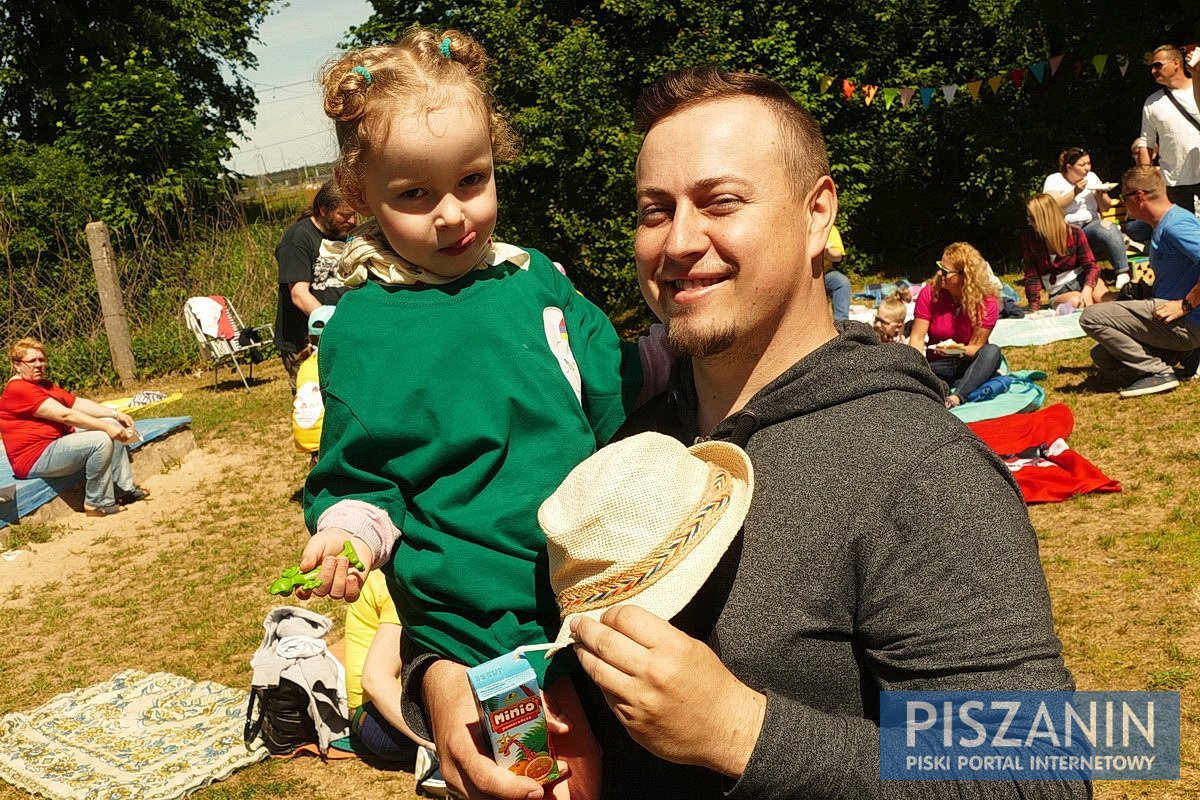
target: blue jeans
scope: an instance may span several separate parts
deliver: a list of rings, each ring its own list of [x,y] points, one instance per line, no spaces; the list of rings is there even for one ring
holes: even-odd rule
[[[1148,243],[1151,239],[1153,232],[1153,227],[1142,221],[1133,219],[1129,219],[1126,223],[1126,232],[1130,239],[1142,243]]]
[[[100,431],[83,431],[65,435],[49,445],[30,470],[29,477],[61,477],[83,471],[85,478],[85,504],[95,509],[115,504],[114,485],[123,491],[132,491],[135,487],[129,452],[125,445],[115,442],[107,433]]]
[[[933,359],[928,363],[935,374],[949,385],[952,393],[964,398],[988,380],[996,375],[1000,365],[1002,354],[999,347],[990,343],[983,346],[973,358],[962,357]]]
[[[1100,257],[1101,253],[1107,254],[1110,262],[1118,274],[1129,272],[1129,265],[1123,236],[1119,227],[1115,224],[1105,225],[1098,219],[1090,222],[1083,226],[1082,230],[1096,256]],[[1099,246],[1100,252],[1096,252]]]
[[[832,299],[833,317],[835,321],[848,320],[852,289],[850,280],[846,275],[837,270],[830,270],[824,274],[824,282],[826,293]]]
[[[361,706],[363,712],[356,722],[356,734],[361,744],[375,756],[388,762],[404,762],[413,760],[417,747],[416,743],[394,727],[375,707],[370,701]]]

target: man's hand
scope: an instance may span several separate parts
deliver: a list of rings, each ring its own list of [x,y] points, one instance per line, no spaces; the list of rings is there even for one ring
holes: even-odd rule
[[[584,670],[604,692],[608,703],[633,738],[656,755],[674,763],[698,765],[734,778],[741,777],[756,744],[766,712],[766,697],[740,682],[705,644],[684,634],[664,620],[638,607],[626,606],[608,610],[599,623],[583,616],[573,620],[571,627],[577,641],[576,653]],[[714,697],[721,707],[713,714]],[[704,737],[696,734],[701,728],[707,729]]]
[[[302,600],[308,600],[311,596],[328,597],[332,599],[353,602],[358,598],[367,575],[373,567],[371,550],[365,542],[343,530],[335,528],[327,528],[312,536],[304,548],[299,566],[301,571],[307,571],[321,564],[321,570],[318,576],[322,584],[314,590],[296,589],[296,596]],[[348,538],[365,568],[361,572],[350,567],[349,560],[341,554],[344,544]]]
[[[1084,286],[1080,293],[1080,307],[1087,307],[1094,304],[1094,287],[1090,286]]]
[[[1180,300],[1159,302],[1154,311],[1155,318],[1165,323],[1170,323],[1182,318],[1185,314]]]
[[[542,787],[533,779],[515,774],[497,765],[482,738],[479,716],[464,666],[447,660],[438,660],[423,675],[422,689],[443,777],[454,792],[471,800],[498,798],[505,800],[539,800],[544,794]]]

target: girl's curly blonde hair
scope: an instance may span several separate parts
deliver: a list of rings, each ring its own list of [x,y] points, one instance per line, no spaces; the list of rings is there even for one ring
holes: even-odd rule
[[[963,290],[961,304],[976,328],[980,327],[986,310],[985,301],[988,296],[999,297],[999,288],[992,275],[990,267],[979,251],[969,243],[963,242],[949,244],[944,250],[941,261],[946,268],[963,272]],[[941,290],[944,280],[943,276],[939,272],[934,282],[937,288]]]
[[[334,122],[340,153],[335,175],[345,197],[361,197],[364,161],[370,151],[370,144],[385,132],[398,107],[431,111],[457,99],[453,96],[462,90],[475,100],[489,123],[494,161],[501,164],[517,156],[518,137],[504,116],[497,111],[493,96],[483,77],[490,61],[484,48],[473,37],[451,28],[441,32],[428,28],[417,27],[393,44],[354,50],[327,63],[321,71],[325,112]]]

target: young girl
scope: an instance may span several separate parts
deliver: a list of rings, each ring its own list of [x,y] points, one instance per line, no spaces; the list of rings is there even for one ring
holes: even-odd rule
[[[339,271],[352,287],[322,337],[320,367],[325,413],[320,459],[305,484],[305,516],[313,537],[302,559],[306,568],[339,551],[343,539],[352,537],[367,568],[382,567],[406,632],[418,647],[472,667],[522,645],[552,641],[560,624],[536,510],[568,473],[614,434],[643,384],[636,346],[624,350],[604,313],[583,298],[544,254],[493,240],[497,214],[495,164],[513,155],[516,137],[496,110],[482,77],[488,60],[481,46],[465,34],[417,29],[393,45],[353,51],[325,68],[325,112],[334,119],[341,152],[336,174],[344,196],[358,212],[375,218],[354,232]],[[531,660],[541,679],[551,663],[550,701],[574,705],[569,680],[555,682],[557,664],[535,655]],[[338,564],[333,594],[354,595],[360,578]]]
[[[873,327],[878,338],[881,343],[906,343],[904,330],[907,313],[907,306],[902,292],[898,290],[882,300],[877,308]]]

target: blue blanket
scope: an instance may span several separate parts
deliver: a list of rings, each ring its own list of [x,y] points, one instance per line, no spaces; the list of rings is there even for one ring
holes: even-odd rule
[[[951,409],[951,413],[966,423],[982,421],[1018,413],[1027,413],[1040,409],[1045,400],[1045,390],[1034,381],[1044,380],[1047,376],[1045,372],[1034,370],[1019,370],[1010,374],[1015,380],[1009,385],[1007,390],[988,399],[975,402],[965,402]]]
[[[34,478],[19,480],[15,479],[8,458],[0,458],[0,528],[17,522],[22,515],[27,515],[44,504],[49,502],[82,479],[82,472],[72,476],[48,479]],[[139,442],[129,446],[134,452],[145,444],[191,423],[191,417],[184,417],[154,418],[135,421],[136,427],[143,439]]]

